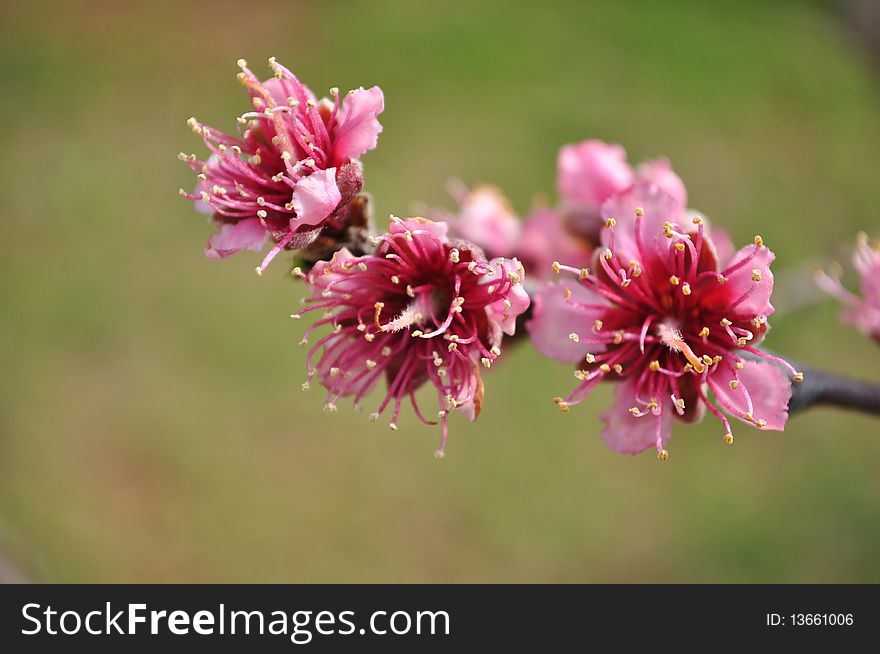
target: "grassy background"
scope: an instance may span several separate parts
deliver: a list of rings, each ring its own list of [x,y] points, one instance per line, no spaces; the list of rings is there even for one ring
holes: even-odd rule
[[[317,91],[379,83],[386,93],[385,131],[364,164],[379,215],[404,214],[415,200],[443,205],[446,178],[498,183],[524,212],[535,193],[553,194],[555,152],[564,143],[592,136],[625,144],[632,160],[667,153],[688,185],[692,203],[746,242],[758,231],[777,252],[777,272],[834,255],[860,228],[878,234],[879,78],[842,23],[822,3],[745,1],[695,12],[688,1],[587,3],[298,2],[272,3],[4,3],[0,9],[1,235],[0,242],[0,546],[36,579],[50,581],[676,581],[880,581],[880,446],[876,420],[825,409],[795,418],[781,435],[739,428],[735,447],[723,447],[715,422],[675,429],[669,462],[615,455],[600,441],[598,415],[610,401],[605,387],[570,415],[559,414],[549,400],[572,386],[571,370],[520,347],[489,375],[484,414],[475,426],[454,418],[447,460],[433,460],[437,434],[406,414],[397,433],[348,409],[323,416],[319,391],[303,394],[302,325],[286,318],[302,292],[279,265],[258,280],[250,253],[219,264],[200,254],[210,228],[176,192],[193,182],[177,151],[204,151],[184,123],[189,115],[230,130],[246,99],[235,78],[235,59],[245,56],[257,71],[274,54]],[[821,301],[777,318],[767,345],[809,363],[877,380],[880,349],[837,321],[837,306]],[[788,293],[811,284],[796,272],[787,276]]]

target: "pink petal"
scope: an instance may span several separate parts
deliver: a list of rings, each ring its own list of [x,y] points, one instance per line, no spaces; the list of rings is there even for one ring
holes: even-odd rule
[[[557,186],[562,199],[572,206],[597,213],[606,199],[630,186],[633,181],[633,172],[626,160],[626,154],[622,146],[609,144],[596,140],[589,140],[576,144],[563,146],[559,151],[557,167]]]
[[[349,92],[342,101],[336,125],[333,131],[333,159],[336,164],[340,164],[350,159],[355,158],[376,147],[378,136],[382,129],[377,117],[384,109],[384,99],[382,91],[377,85],[369,89],[362,88]]]
[[[539,280],[548,278],[551,274],[551,265],[555,260],[567,265],[580,268],[588,266],[591,260],[592,250],[588,245],[567,231],[562,217],[555,210],[548,208],[537,208],[527,217],[516,255],[526,263],[530,277]]]
[[[336,168],[329,168],[325,170],[319,170],[299,180],[293,192],[292,201],[296,216],[291,222],[291,227],[295,228],[304,225],[318,225],[328,217],[337,207],[341,199],[341,195],[335,179]]]
[[[743,416],[749,411],[748,398],[751,397],[753,416],[755,420],[762,419],[767,421],[767,425],[762,429],[775,430],[783,430],[788,417],[788,403],[791,397],[791,383],[787,375],[779,367],[767,362],[746,361],[743,368],[736,371],[736,377],[731,367],[722,365],[708,377],[708,382],[722,407],[738,418],[750,424]],[[736,389],[730,387],[730,381],[737,379]]]
[[[671,256],[671,239],[667,239],[663,234],[663,225],[677,212],[674,198],[654,184],[647,182],[639,182],[625,191],[614,196],[603,205],[601,213],[603,219],[615,218],[617,225],[613,231],[614,251],[618,261],[626,263],[632,260],[639,262],[643,270],[648,270],[659,263],[662,267],[662,274],[666,268],[666,257]],[[611,245],[612,231],[604,228],[599,236],[603,248]],[[637,208],[643,209],[644,214],[640,221],[640,236],[642,248],[638,247],[636,236],[637,221],[635,213]]]
[[[722,270],[728,266],[736,253],[736,248],[728,232],[722,228],[708,222],[704,233],[705,241],[711,248],[716,258],[718,269]]]
[[[525,271],[517,259],[507,261],[504,265],[505,269],[508,273],[513,272],[519,275],[519,281],[514,283],[506,299],[510,303],[509,307],[504,305],[504,300],[498,300],[487,307],[487,312],[491,320],[495,321],[500,329],[506,334],[511,336],[515,334],[517,317],[527,310],[531,302],[528,294],[523,287],[523,282],[525,278]],[[497,272],[496,276],[485,283],[492,283],[500,277],[502,266],[496,262],[494,266]]]
[[[611,449],[619,453],[635,455],[656,446],[658,426],[660,431],[661,445],[666,443],[671,434],[673,409],[670,401],[661,399],[661,412],[659,416],[650,414],[639,417],[633,416],[629,409],[640,404],[637,400],[634,380],[628,380],[619,384],[614,393],[614,401],[611,407],[601,416],[606,425],[602,433],[602,437]]]
[[[263,247],[267,238],[267,232],[258,218],[249,218],[234,224],[222,224],[219,231],[211,236],[205,250],[205,254],[208,258],[217,259],[224,259],[244,249],[249,249],[258,253]]]
[[[604,314],[604,310],[583,306],[587,304],[607,304],[604,298],[585,288],[576,281],[545,282],[534,295],[534,310],[531,319],[526,323],[526,328],[534,345],[542,354],[566,363],[574,363],[579,361],[589,352],[597,353],[604,350],[604,345],[586,343],[596,320]],[[578,334],[578,343],[571,339],[570,334]],[[566,299],[564,290],[571,290],[571,297]]]
[[[687,208],[687,190],[681,178],[673,171],[669,160],[663,157],[640,164],[636,171],[636,180],[654,183],[673,198],[679,211]]]
[[[321,293],[333,282],[336,282],[346,277],[347,273],[338,272],[344,270],[343,263],[357,259],[348,249],[343,247],[343,248],[335,252],[330,261],[322,260],[317,262],[309,273],[307,279],[312,291],[314,298],[318,299],[322,297]]]
[[[450,226],[445,222],[437,222],[429,220],[425,218],[416,217],[414,218],[409,218],[392,220],[389,226],[389,233],[404,233],[407,231],[426,231],[434,236],[443,243],[447,243],[447,232]]]
[[[457,235],[472,242],[482,248],[488,257],[505,256],[513,256],[522,230],[522,223],[513,212],[508,201],[498,188],[484,184],[465,194],[461,201],[461,210],[458,216],[449,221]]]
[[[707,294],[703,305],[707,307],[716,307],[718,311],[733,321],[737,317],[748,320],[760,315],[767,316],[773,313],[774,309],[770,302],[774,281],[770,266],[775,257],[772,251],[765,246],[759,248],[753,244],[744,247],[737,252],[728,266],[722,271],[727,279],[726,283],[716,285]]]

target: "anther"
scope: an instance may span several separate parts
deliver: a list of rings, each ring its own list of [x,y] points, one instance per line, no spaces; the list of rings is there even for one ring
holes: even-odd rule
[[[661,449],[658,453],[657,457],[659,462],[664,462],[668,459],[669,455],[667,450],[665,449]]]
[[[728,445],[732,445],[734,441],[734,436],[730,433],[728,433],[723,436],[723,442]]]

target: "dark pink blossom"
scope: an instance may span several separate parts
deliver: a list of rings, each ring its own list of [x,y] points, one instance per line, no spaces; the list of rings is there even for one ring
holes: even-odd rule
[[[866,234],[860,233],[853,256],[853,264],[860,277],[860,285],[861,297],[852,293],[844,288],[837,274],[833,276],[823,271],[817,271],[816,278],[820,287],[840,301],[845,307],[842,316],[843,322],[854,326],[867,336],[880,342],[880,243],[872,247]]]
[[[311,346],[307,361],[309,380],[316,376],[327,390],[325,409],[335,411],[338,398],[352,396],[356,406],[383,376],[387,384],[386,395],[370,418],[375,421],[391,405],[391,428],[395,429],[402,404],[408,397],[418,418],[428,424],[437,424],[422,414],[414,396],[417,389],[427,383],[435,388],[442,434],[438,457],[444,454],[447,437],[447,416],[456,409],[475,419],[479,413],[484,395],[480,367],[489,367],[501,353],[502,334],[513,335],[517,316],[526,310],[530,301],[522,286],[524,270],[516,259],[486,261],[481,251],[470,243],[447,238],[447,225],[418,218],[394,219],[387,233],[377,239],[375,254],[355,257],[346,248],[337,252],[330,261],[319,261],[304,278],[311,293],[302,312],[321,311],[324,315],[307,329],[303,344],[314,330],[324,327],[331,329]]]
[[[783,360],[755,348],[768,329],[773,281],[770,265],[775,257],[760,237],[728,258],[719,259],[719,253],[732,250],[726,243],[717,248],[713,238],[724,239],[723,234],[712,236],[701,217],[693,216],[686,222],[668,219],[676,214],[677,200],[652,183],[638,183],[605,203],[602,210],[604,223],[592,270],[554,264],[554,270],[572,274],[539,291],[528,331],[540,352],[566,362],[578,362],[578,386],[565,398],[556,398],[563,411],[580,402],[603,380],[618,380],[614,403],[603,416],[606,425],[602,437],[614,451],[635,454],[654,446],[662,460],[667,456],[664,446],[672,431],[672,420],[697,421],[706,409],[723,423],[725,442],[733,442],[732,429],[722,410],[757,428],[780,430],[785,426],[791,389],[783,367],[798,381],[803,376]]]
[[[256,271],[261,272],[280,250],[308,246],[326,226],[339,229],[334,223],[344,219],[346,206],[363,186],[361,166],[357,158],[375,146],[382,128],[377,118],[385,106],[380,87],[353,90],[341,99],[338,89],[330,89],[331,98],[319,99],[286,68],[270,58],[274,77],[262,83],[240,59],[239,79],[248,91],[253,109],[238,118],[239,134],[235,136],[218,131],[193,119],[188,121],[195,133],[201,136],[212,154],[205,162],[192,155],[180,154],[199,178],[195,193],[180,192],[184,196],[197,201],[198,208],[209,213],[220,230],[211,237],[205,251],[209,258],[225,258],[243,249],[260,251],[269,237],[275,244]]]

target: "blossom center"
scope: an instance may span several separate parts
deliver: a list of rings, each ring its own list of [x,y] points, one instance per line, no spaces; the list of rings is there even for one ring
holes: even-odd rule
[[[656,331],[657,335],[661,342],[675,352],[683,354],[684,356],[698,374],[702,373],[704,365],[702,361],[693,351],[684,339],[682,333],[675,323],[670,321],[665,321],[658,325]]]

